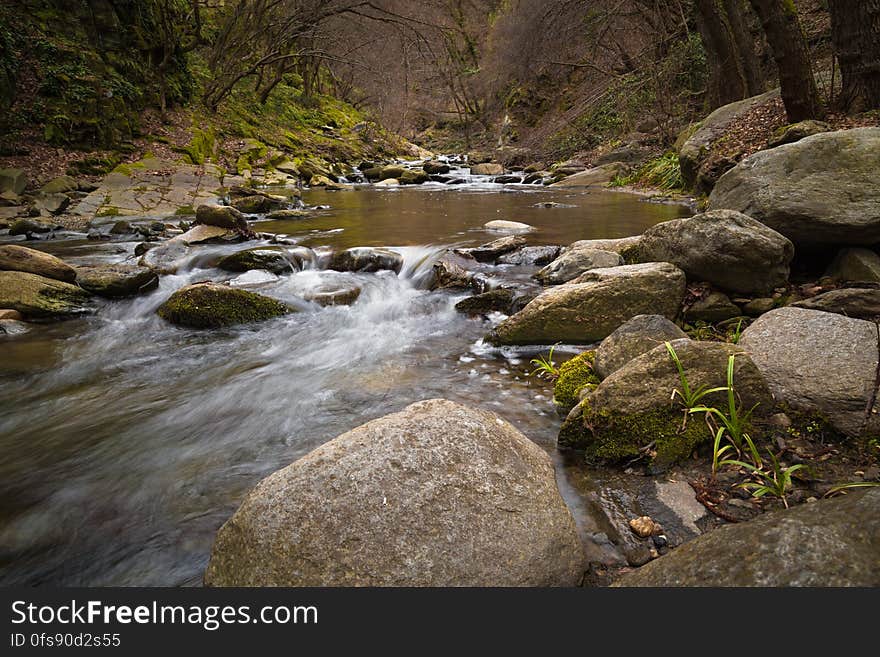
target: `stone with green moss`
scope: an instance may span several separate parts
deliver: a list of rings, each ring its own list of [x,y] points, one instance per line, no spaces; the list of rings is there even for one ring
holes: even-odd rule
[[[553,401],[559,411],[566,413],[578,404],[582,392],[586,389],[594,388],[601,382],[594,369],[596,351],[591,350],[582,353],[567,361],[559,367],[559,375],[555,383]]]
[[[198,329],[215,328],[262,321],[294,312],[294,309],[279,301],[259,294],[214,283],[200,283],[185,287],[177,291],[157,310],[157,314],[165,320],[177,325]]]
[[[558,437],[559,448],[583,450],[589,459],[599,461],[618,461],[652,452],[652,470],[660,471],[685,458],[700,444],[710,441],[712,436],[700,415],[691,416],[684,422],[684,409],[678,396],[673,397],[673,391],[682,389],[680,375],[665,346],[661,345],[630,362],[609,376],[568,415]],[[682,339],[671,342],[682,364],[689,387],[725,387],[728,358],[734,354],[734,389],[741,409],[754,408],[755,418],[774,412],[774,401],[764,378],[746,353],[735,345]],[[727,410],[726,392],[718,392],[701,399],[701,404]]]
[[[0,271],[0,308],[16,310],[28,319],[51,319],[75,316],[88,312],[84,305],[88,300],[90,295],[84,290],[72,284],[31,273],[16,271]]]

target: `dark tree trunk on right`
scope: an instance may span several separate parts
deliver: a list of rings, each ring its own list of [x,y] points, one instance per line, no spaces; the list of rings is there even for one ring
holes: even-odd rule
[[[789,122],[793,123],[808,119],[822,117],[823,109],[813,73],[808,47],[792,0],[748,0],[760,20],[777,65],[782,96]]]
[[[832,23],[832,40],[843,78],[843,84],[840,100],[844,109],[860,111],[880,108],[880,0],[828,0]]]

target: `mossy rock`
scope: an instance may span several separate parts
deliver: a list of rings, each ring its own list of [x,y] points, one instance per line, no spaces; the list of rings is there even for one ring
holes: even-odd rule
[[[599,461],[618,461],[648,453],[653,454],[651,464],[652,470],[661,471],[689,455],[700,443],[711,441],[711,434],[700,416],[690,417],[683,427],[684,410],[674,391],[682,388],[678,371],[663,344],[626,364],[608,377],[569,414],[559,434],[558,445],[561,449],[582,449],[589,459]],[[725,386],[728,357],[735,356],[734,389],[741,409],[754,409],[755,418],[773,413],[775,405],[766,381],[747,354],[736,345],[680,339],[672,342],[691,388]],[[700,403],[727,411],[727,393],[719,392],[703,398]]]
[[[594,389],[601,382],[594,370],[595,357],[596,353],[593,349],[580,354],[562,364],[559,368],[559,375],[554,386],[554,403],[560,412],[567,413],[579,402],[581,392],[587,389]]]
[[[90,295],[83,289],[65,282],[30,273],[15,271],[0,271],[0,308],[16,310],[28,319],[51,319],[75,316],[88,312],[84,306]]]
[[[259,294],[214,283],[199,283],[178,290],[157,310],[157,314],[165,320],[178,325],[196,329],[215,328],[262,321],[294,312],[294,309],[279,301]]]
[[[401,185],[419,185],[429,181],[429,176],[424,171],[412,170],[406,170],[398,179]]]

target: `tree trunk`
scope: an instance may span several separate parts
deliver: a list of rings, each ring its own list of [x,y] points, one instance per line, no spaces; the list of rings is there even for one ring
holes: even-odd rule
[[[777,66],[782,96],[789,122],[793,123],[808,119],[821,117],[824,112],[814,77],[809,53],[804,35],[792,0],[748,0],[760,20]]]
[[[765,81],[758,56],[755,49],[755,38],[750,29],[746,17],[746,10],[745,0],[723,0],[729,23],[730,28],[740,56],[744,78],[746,82],[749,96],[759,95],[765,91],[764,85]]]
[[[862,111],[880,108],[880,0],[828,0],[832,23],[832,40],[843,78],[843,84],[840,100],[843,109],[858,111]]]
[[[708,103],[712,108],[746,98],[752,95],[740,48],[725,6],[721,0],[696,0],[695,4],[697,11],[698,25],[707,53],[710,69],[710,78],[708,96]]]

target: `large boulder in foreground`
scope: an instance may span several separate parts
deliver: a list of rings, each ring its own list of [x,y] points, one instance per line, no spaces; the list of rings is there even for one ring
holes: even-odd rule
[[[873,127],[826,133],[806,138],[796,143],[757,153],[747,158],[721,178],[710,196],[710,208],[738,210],[761,222],[787,237],[797,245],[826,246],[832,244],[867,246],[880,242],[880,179],[877,174],[880,169],[880,128]]]
[[[74,268],[55,256],[30,248],[12,244],[0,245],[0,270],[25,272],[69,283],[73,283],[76,279],[76,272]]]
[[[157,274],[149,268],[136,265],[118,264],[102,264],[104,265],[82,266],[77,268],[77,281],[79,286],[91,293],[102,297],[115,298],[131,296],[150,291],[158,287],[159,279]]]
[[[292,312],[292,308],[272,298],[244,290],[214,283],[198,283],[180,289],[158,308],[157,314],[165,320],[178,325],[197,329],[221,327],[263,321]]]
[[[645,232],[636,250],[640,262],[670,262],[681,268],[690,280],[707,281],[723,289],[743,294],[766,293],[788,281],[790,263],[794,255],[794,247],[791,241],[759,222],[741,213],[728,210],[716,210],[685,219],[676,219],[654,225]]]
[[[643,264],[591,270],[569,283],[547,289],[520,311],[499,324],[487,339],[495,345],[553,344],[557,342],[580,344],[602,340],[622,324],[636,315],[655,314],[672,319],[676,317],[683,298],[686,282],[684,273],[670,263],[648,263]]]
[[[604,379],[634,359],[669,341],[689,338],[678,326],[665,317],[658,315],[637,315],[622,325],[602,341],[596,351],[594,368],[597,375]]]
[[[793,509],[770,512],[746,523],[723,526],[691,541],[666,555],[622,577],[614,586],[685,587],[704,586],[742,587],[841,586],[880,587],[880,488],[856,491],[839,498],[801,505]]]
[[[739,344],[747,352],[766,378],[776,399],[796,410],[819,415],[844,434],[856,436],[862,432],[867,421],[866,410],[874,396],[878,362],[878,330],[874,323],[827,312],[803,308],[786,307],[764,314],[743,332]]]
[[[436,399],[412,404],[402,411],[374,420],[334,439],[259,483],[218,533],[205,576],[207,586],[576,586],[584,570],[582,550],[573,519],[558,492],[553,466],[547,454],[506,421],[491,412],[473,409],[450,401]]]
[[[90,295],[84,290],[68,283],[30,273],[14,271],[0,271],[0,308],[16,310],[27,319],[47,319],[69,317],[84,314],[87,310],[84,306]]]
[[[665,345],[661,344],[623,366],[608,377],[569,414],[560,431],[558,442],[559,448],[584,450],[591,461],[617,461],[638,457],[643,449],[653,444],[652,470],[661,471],[691,454],[695,447],[711,440],[711,434],[702,418],[692,416],[683,428],[683,409],[677,397],[673,398],[673,391],[681,388],[679,373]],[[683,339],[671,342],[682,365],[691,388],[725,386],[728,358],[735,355],[734,386],[741,406],[745,409],[755,407],[754,414],[758,416],[772,413],[774,403],[766,382],[751,359],[736,345],[714,342],[702,342]],[[726,393],[715,393],[704,398],[704,403],[726,409]]]

